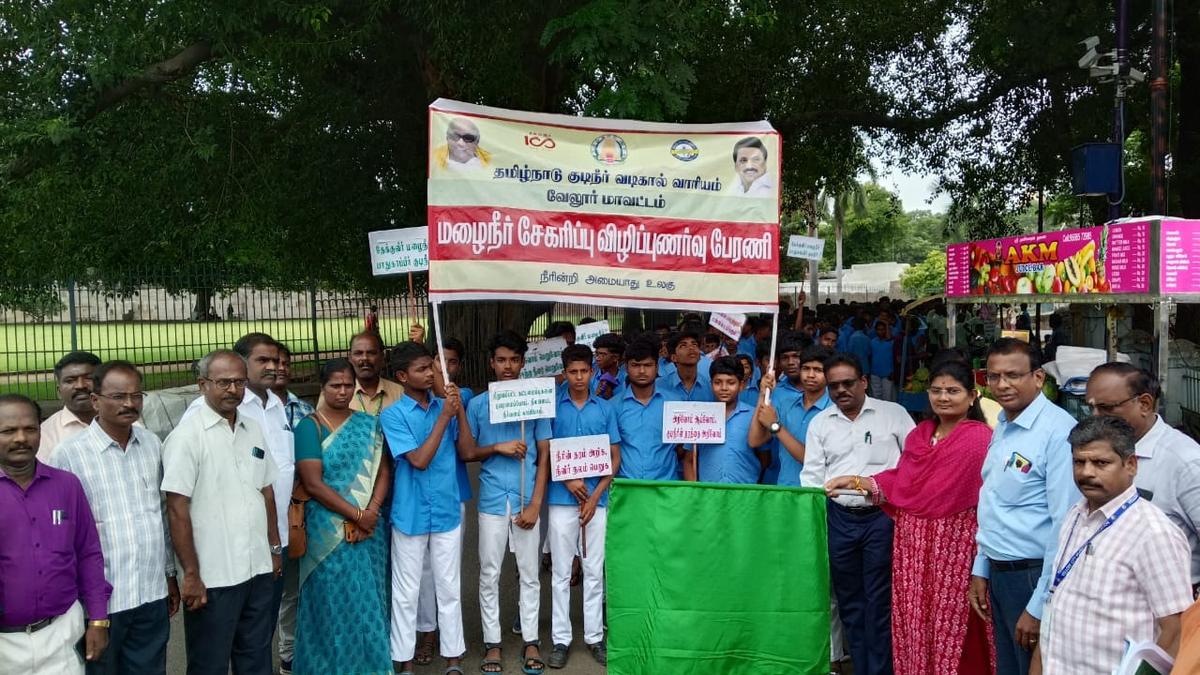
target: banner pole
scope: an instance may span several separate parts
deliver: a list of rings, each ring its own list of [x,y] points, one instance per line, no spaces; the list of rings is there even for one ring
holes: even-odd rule
[[[695,476],[696,481],[699,482],[698,463],[698,443],[693,443],[693,469]]]
[[[520,460],[520,504],[522,511],[525,506],[526,463],[523,456]],[[525,420],[521,420],[520,425],[520,438],[523,443],[525,439]],[[528,453],[528,447],[526,451]]]
[[[581,540],[582,558],[585,559],[587,558],[587,547],[586,524],[581,524],[580,533]]]
[[[433,316],[436,347],[444,384],[448,385],[451,381],[448,374],[443,344],[444,338],[440,324],[440,302],[433,302]]]
[[[775,373],[775,356],[777,347],[778,335],[778,324],[779,314],[777,309],[773,315],[771,344],[769,356],[770,369],[768,371],[773,377]],[[770,399],[771,389],[767,388],[764,392],[764,402],[770,406]]]

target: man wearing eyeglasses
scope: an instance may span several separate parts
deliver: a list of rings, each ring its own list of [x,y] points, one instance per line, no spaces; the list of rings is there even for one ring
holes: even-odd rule
[[[236,351],[218,350],[203,357],[196,368],[204,407],[182,421],[165,441],[163,456],[164,474],[162,489],[166,493],[170,534],[183,578],[181,586],[189,675],[226,675],[232,662],[234,672],[244,675],[269,675],[272,671],[271,644],[274,625],[272,613],[275,581],[282,571],[282,553],[273,484],[279,473],[259,424],[241,412],[248,377],[245,359]]]
[[[488,165],[492,156],[479,146],[481,138],[478,127],[468,118],[457,117],[452,119],[448,126],[445,144],[435,149],[433,157],[441,169],[455,171],[475,170]]]
[[[157,436],[136,424],[143,406],[142,375],[127,361],[110,361],[94,368],[91,400],[97,416],[85,430],[57,446],[47,464],[74,473],[80,481],[97,522],[106,578],[113,588],[108,604],[109,646],[98,660],[87,663],[88,675],[115,675],[125,673],[165,674],[170,617],[178,610],[180,594],[176,581],[174,558],[166,530],[160,486],[162,478],[162,446]]]
[[[973,569],[968,603],[982,618],[993,622],[997,660],[996,675],[1027,675],[1036,645],[1063,514],[1081,497],[1073,478],[1071,447],[1067,440],[1076,420],[1045,397],[1041,390],[1045,376],[1037,350],[1023,341],[1004,337],[993,344],[987,356],[987,384],[1003,411],[993,435],[983,467],[983,481],[978,510],[977,554]]]
[[[1127,363],[1105,363],[1094,369],[1088,378],[1086,400],[1094,415],[1118,417],[1127,422],[1135,432],[1138,467],[1135,484],[1144,497],[1162,510],[1185,534],[1191,551],[1190,578],[1194,589],[1200,582],[1200,457],[1200,446],[1190,437],[1168,425],[1158,413],[1159,384],[1153,374]]]

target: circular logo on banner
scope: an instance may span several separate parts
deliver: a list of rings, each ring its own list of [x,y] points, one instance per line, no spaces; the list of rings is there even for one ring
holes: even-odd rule
[[[594,159],[605,164],[621,164],[627,159],[628,153],[626,144],[620,136],[613,134],[604,134],[596,138],[591,145],[591,152]]]
[[[670,151],[672,156],[676,159],[681,161],[688,162],[695,160],[699,155],[699,150],[697,145],[693,142],[687,139],[679,139],[672,144]]]

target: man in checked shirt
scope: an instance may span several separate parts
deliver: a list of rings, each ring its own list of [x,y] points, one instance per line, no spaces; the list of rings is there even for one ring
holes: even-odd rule
[[[1058,538],[1049,595],[1040,626],[1040,640],[1033,654],[1030,675],[1110,674],[1121,662],[1126,638],[1133,642],[1153,641],[1173,657],[1178,652],[1182,612],[1191,604],[1190,553],[1184,534],[1156,506],[1140,496],[1134,485],[1138,462],[1133,429],[1123,420],[1111,417],[1091,417],[1077,425],[1067,438],[1072,448],[1074,481],[1084,497],[1066,513]]]

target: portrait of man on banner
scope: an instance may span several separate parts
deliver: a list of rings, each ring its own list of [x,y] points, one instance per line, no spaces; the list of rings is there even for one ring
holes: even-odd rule
[[[733,146],[733,162],[736,176],[730,188],[732,195],[772,197],[776,194],[773,179],[767,172],[768,150],[760,138],[752,136],[743,138]]]
[[[434,152],[435,160],[440,169],[454,171],[468,171],[487,167],[491,161],[491,154],[480,146],[481,137],[478,125],[464,117],[455,117],[450,120],[445,137],[446,143],[437,147]]]

